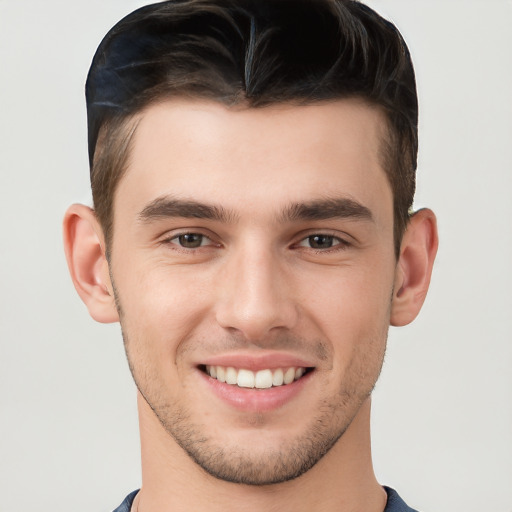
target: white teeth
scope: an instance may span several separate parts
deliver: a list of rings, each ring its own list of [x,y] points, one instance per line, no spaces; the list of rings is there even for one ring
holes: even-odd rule
[[[237,383],[239,387],[252,388],[254,388],[255,384],[255,376],[253,372],[248,370],[243,369],[239,369],[238,374]]]
[[[256,373],[255,378],[255,387],[259,389],[264,389],[272,387],[273,381],[272,374],[271,370],[267,369],[268,370],[261,370]]]
[[[225,373],[226,383],[229,384],[233,384],[231,385],[237,384],[237,376],[238,372],[232,367],[227,367]]]
[[[224,367],[218,366],[216,368],[216,376],[217,380],[223,383],[226,382],[225,370]]]
[[[295,378],[295,368],[292,367],[292,368],[287,369],[285,373],[284,374],[284,384],[290,384]]]
[[[280,386],[283,384],[284,380],[284,374],[282,369],[278,369],[274,371],[272,380],[272,384],[275,386]]]
[[[238,386],[244,388],[266,389],[290,384],[296,380],[300,379],[306,372],[306,368],[302,367],[293,367],[272,369],[266,369],[255,372],[245,369],[237,369],[233,367],[214,366],[206,365],[206,373],[220,382]]]

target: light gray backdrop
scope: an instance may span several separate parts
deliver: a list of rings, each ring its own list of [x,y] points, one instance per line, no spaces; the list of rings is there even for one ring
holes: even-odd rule
[[[384,372],[375,392],[373,430],[375,466],[380,482],[395,486],[409,503],[427,512],[512,512],[512,99],[512,2],[508,0],[373,0],[368,3],[398,24],[409,44],[416,64],[421,111],[417,207],[429,205],[438,213],[441,243],[430,295],[418,320],[408,328],[392,329]],[[125,362],[119,327],[94,324],[74,291],[63,259],[60,223],[66,206],[74,201],[89,202],[83,86],[90,60],[102,36],[119,18],[145,2],[132,0],[0,0],[0,451],[0,511],[5,512],[108,511],[139,484],[139,452],[134,388]]]

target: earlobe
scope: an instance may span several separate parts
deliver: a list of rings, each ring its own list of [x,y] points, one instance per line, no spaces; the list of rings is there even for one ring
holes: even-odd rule
[[[400,255],[396,270],[390,324],[396,326],[406,325],[414,320],[418,314],[424,302],[429,286],[434,261],[438,246],[438,235],[435,215],[430,209],[422,209],[415,213],[411,218],[402,240]]]
[[[75,287],[79,295],[88,308],[90,314],[96,321],[106,323],[115,322],[119,320],[112,286],[109,275],[108,262],[105,255],[105,248],[102,230],[92,209],[84,205],[74,204],[66,212],[63,223],[64,246],[69,270]]]

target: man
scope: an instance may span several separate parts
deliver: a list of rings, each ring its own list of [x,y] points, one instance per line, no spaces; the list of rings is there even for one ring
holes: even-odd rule
[[[66,255],[75,287],[97,322],[120,322],[130,368],[137,385],[142,454],[142,488],[128,496],[117,511],[248,510],[411,511],[394,490],[379,485],[373,472],[370,450],[370,396],[381,369],[389,325],[405,325],[416,317],[426,296],[437,245],[435,215],[427,209],[412,214],[417,148],[417,104],[414,74],[407,47],[395,27],[364,5],[354,1],[186,0],[152,4],[129,15],[109,32],[98,49],[87,80],[90,162],[94,209],[81,205],[70,206],[64,221]]]

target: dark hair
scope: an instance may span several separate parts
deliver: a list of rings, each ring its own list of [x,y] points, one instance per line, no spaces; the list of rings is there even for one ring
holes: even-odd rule
[[[229,105],[243,104],[254,108],[281,102],[304,104],[344,98],[358,97],[382,109],[388,122],[387,135],[382,143],[382,164],[393,190],[395,247],[398,255],[402,235],[408,221],[414,194],[418,142],[417,137],[418,108],[414,72],[408,49],[396,27],[365,5],[353,0],[172,0],[143,7],[128,15],[111,29],[100,44],[89,71],[86,88],[91,183],[96,214],[104,230],[108,248],[112,234],[112,206],[115,189],[126,167],[133,127],[128,121],[150,103],[175,96],[211,99]]]

